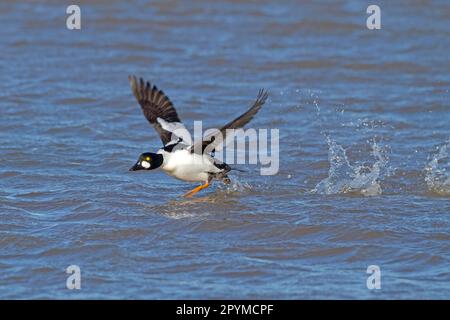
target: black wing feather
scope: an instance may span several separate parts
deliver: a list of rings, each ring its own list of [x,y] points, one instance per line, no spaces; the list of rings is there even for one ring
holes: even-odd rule
[[[172,103],[162,90],[160,90],[154,85],[152,86],[148,81],[146,82],[140,77],[139,82],[135,76],[129,76],[130,85],[133,93],[141,107],[145,117],[153,126],[158,133],[164,145],[171,141],[172,133],[163,129],[157,121],[158,117],[168,122],[181,122],[175,109]]]
[[[265,89],[261,89],[252,107],[243,114],[237,118],[223,126],[220,130],[213,133],[206,137],[201,142],[201,149],[199,143],[195,143],[191,148],[191,152],[204,152],[207,146],[209,150],[213,151],[216,146],[226,139],[227,129],[236,129],[244,127],[248,123],[252,120],[252,119],[265,103],[268,97],[268,93]],[[217,139],[222,137],[224,139]]]

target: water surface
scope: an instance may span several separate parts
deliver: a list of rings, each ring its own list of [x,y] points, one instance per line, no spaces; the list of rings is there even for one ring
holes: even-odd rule
[[[81,1],[82,29],[76,32],[65,29],[66,7],[58,1],[0,3],[0,247],[0,298],[139,298],[144,299],[197,298],[371,299],[450,298],[449,174],[450,128],[449,98],[450,76],[450,4],[446,1],[378,1],[382,11],[382,30],[366,29],[366,1],[317,1],[313,2],[233,1]],[[247,172],[234,172],[231,186],[214,185],[191,200],[179,197],[193,186],[157,172],[127,172],[140,153],[160,148],[160,140],[144,118],[129,89],[127,75],[136,74],[154,82],[169,95],[186,125],[192,129],[194,120],[205,120],[205,126],[220,126],[248,107],[261,87],[270,89],[270,99],[252,123],[253,128],[276,128],[280,130],[280,170],[276,176],[260,176],[258,166],[242,166]],[[67,290],[65,269],[71,264],[81,266],[82,290]],[[376,264],[381,268],[382,290],[367,290],[367,266]]]

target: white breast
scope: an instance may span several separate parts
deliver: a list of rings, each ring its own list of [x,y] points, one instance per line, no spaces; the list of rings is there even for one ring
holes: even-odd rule
[[[177,150],[170,153],[160,150],[160,153],[164,156],[164,161],[161,167],[166,173],[176,178],[186,181],[193,181],[206,182],[208,179],[209,173],[217,173],[221,171],[213,163],[213,159],[208,155],[199,155],[186,150]]]

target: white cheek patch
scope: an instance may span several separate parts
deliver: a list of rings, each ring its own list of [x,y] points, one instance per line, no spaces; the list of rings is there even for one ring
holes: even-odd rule
[[[149,162],[145,161],[142,161],[141,164],[142,167],[147,169],[151,167],[149,166],[151,166]]]

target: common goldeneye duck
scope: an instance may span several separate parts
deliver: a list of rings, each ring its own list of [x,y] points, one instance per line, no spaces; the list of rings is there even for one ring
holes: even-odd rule
[[[204,183],[184,195],[190,197],[199,191],[208,187],[213,179],[221,180],[225,183],[231,182],[227,174],[231,169],[226,163],[221,162],[213,157],[214,150],[225,140],[229,129],[236,129],[241,128],[248,123],[261,108],[269,95],[266,91],[260,90],[256,100],[248,111],[210,135],[204,137],[202,141],[191,143],[189,134],[179,118],[177,113],[169,98],[161,90],[140,78],[139,82],[135,76],[129,76],[130,83],[132,91],[143,111],[145,117],[153,126],[161,138],[163,145],[156,153],[144,153],[140,155],[138,160],[129,171],[161,169],[168,174],[180,180],[192,182],[200,182]]]

